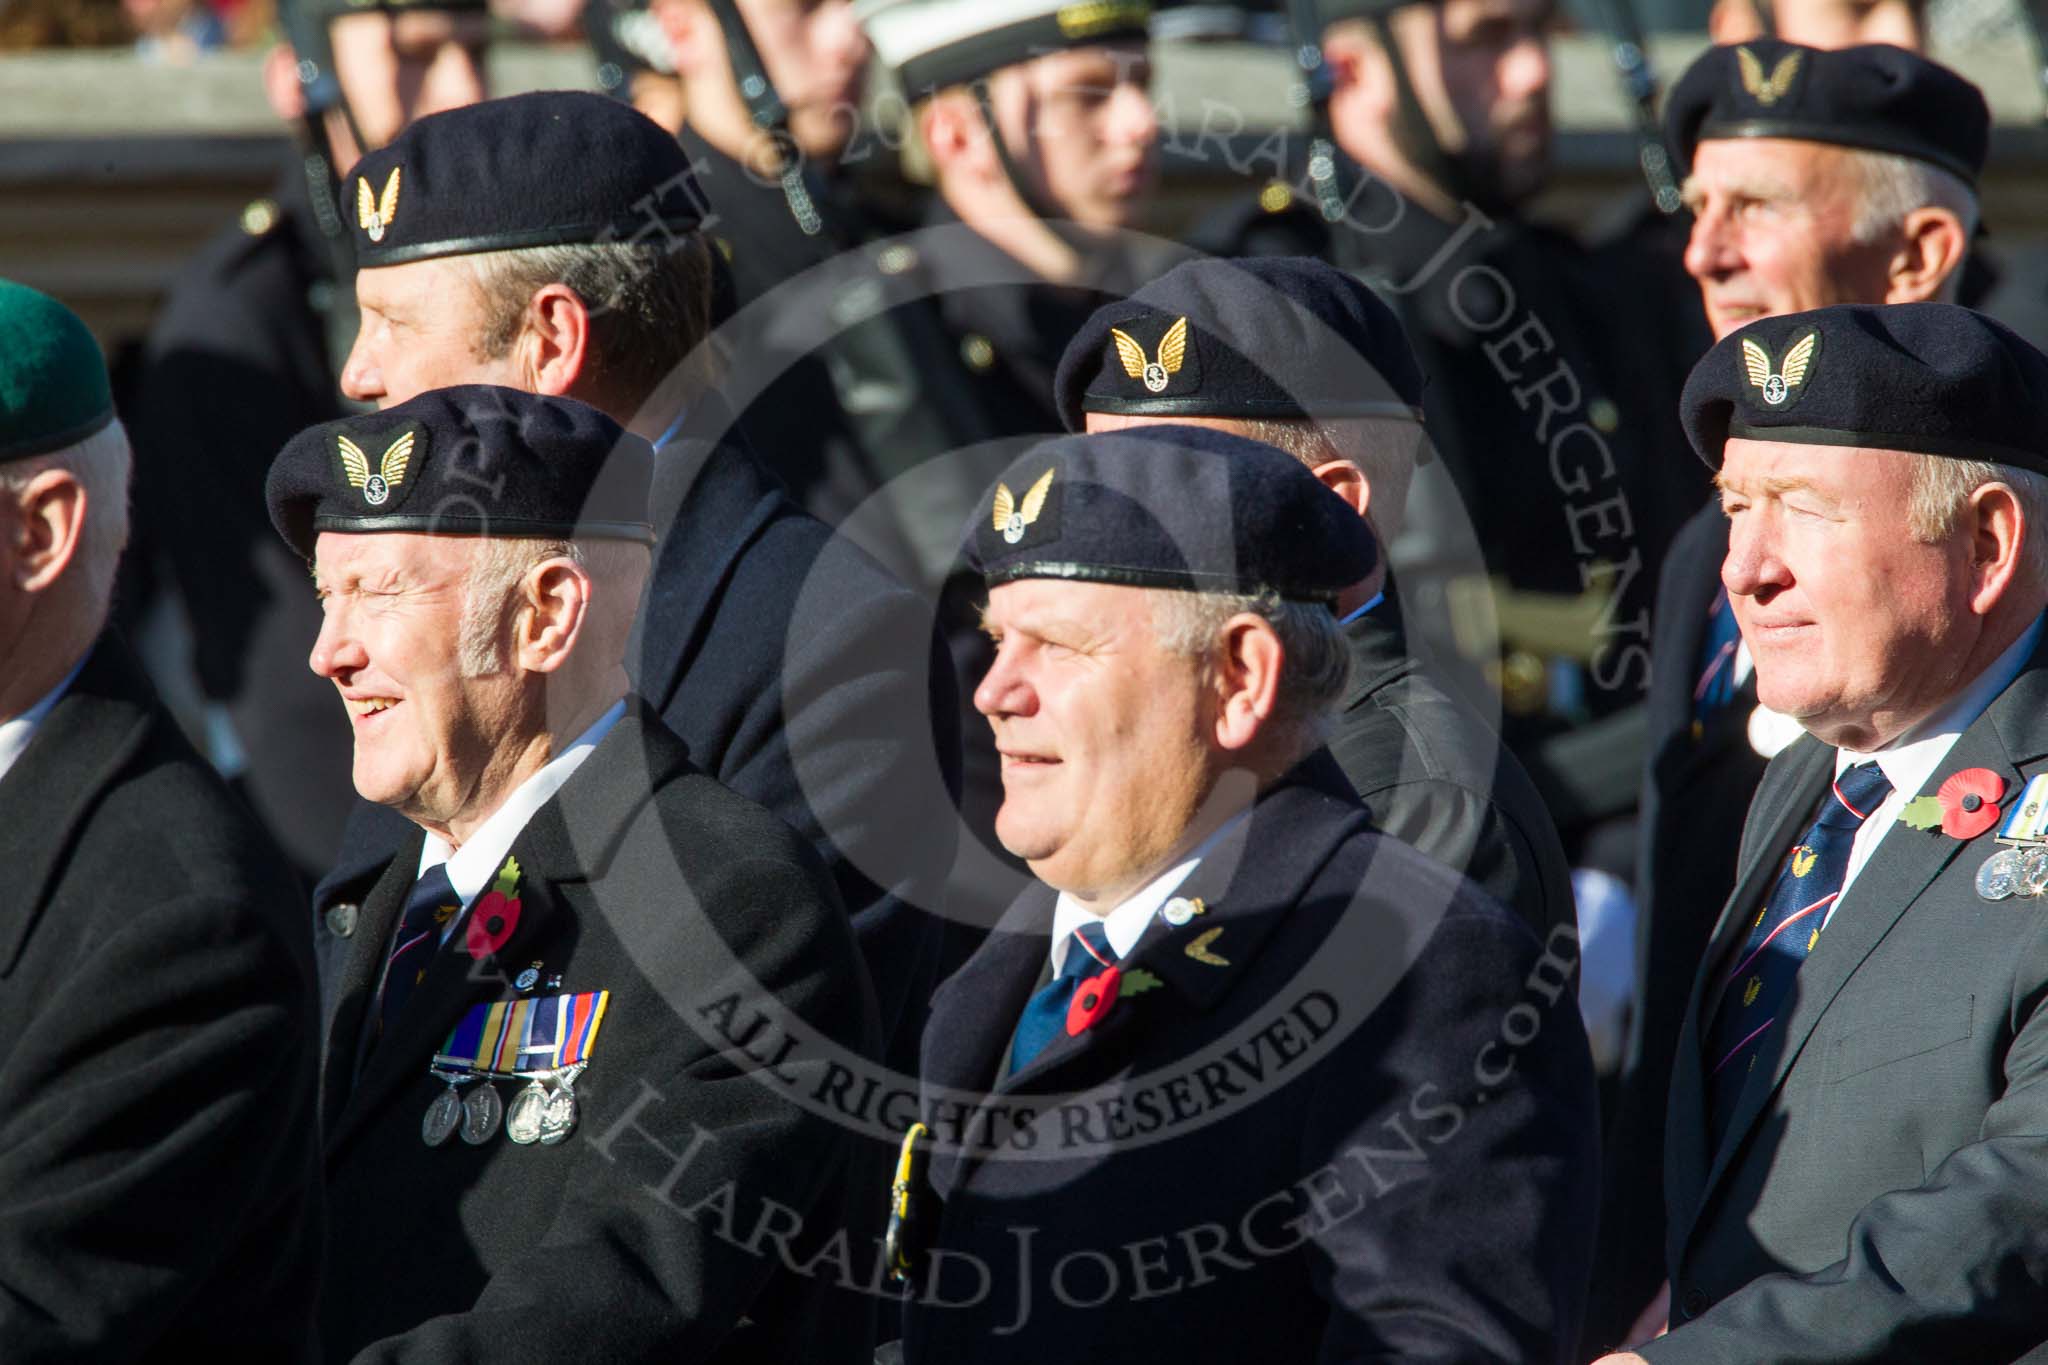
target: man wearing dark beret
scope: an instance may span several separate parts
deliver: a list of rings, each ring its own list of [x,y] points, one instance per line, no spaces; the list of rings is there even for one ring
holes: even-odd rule
[[[83,323],[53,298],[0,280],[0,1323],[8,1362],[312,1360],[321,1235],[315,1080],[320,1052],[311,949],[300,896],[274,847],[184,738],[120,636],[105,625],[128,528],[129,442],[115,411],[99,347]]]
[[[986,583],[995,662],[974,694],[1004,760],[998,837],[1038,878],[934,1000],[923,1053],[923,1131],[913,1132],[894,1244],[905,1279],[906,1361],[1039,1362],[1071,1357],[1199,1362],[1356,1360],[1570,1360],[1591,1249],[1597,1146],[1591,1066],[1569,985],[1516,915],[1440,865],[1379,832],[1321,743],[1351,668],[1331,604],[1373,571],[1377,548],[1365,522],[1289,453],[1210,428],[1159,426],[1045,441],[1010,466],[978,511],[967,555]]]
[[[480,0],[345,4],[340,0],[285,0],[278,13],[288,38],[264,60],[264,91],[296,140],[279,180],[181,269],[146,344],[134,416],[136,444],[155,455],[135,471],[137,561],[161,566],[193,629],[193,668],[206,705],[208,751],[309,884],[332,865],[348,813],[348,750],[324,723],[330,701],[298,664],[302,640],[315,621],[298,573],[264,519],[261,488],[270,455],[300,429],[343,413],[336,383],[355,323],[348,292],[354,266],[340,220],[312,200],[327,197],[366,147],[381,146],[416,117],[483,98],[489,17]]]
[[[1669,141],[1686,171],[1683,188],[1694,217],[1684,258],[1717,338],[1753,320],[1834,302],[1889,303],[1955,298],[1978,213],[1975,185],[1988,145],[1989,113],[1980,94],[1963,77],[1891,45],[1825,50],[1759,41],[1708,50],[1679,80],[1666,107]],[[1734,877],[1742,824],[1768,757],[1799,734],[1796,724],[1759,706],[1750,652],[1742,645],[1720,576],[1729,528],[1716,496],[1675,537],[1659,586],[1653,638],[1654,657],[1635,885],[1641,937],[1634,1024],[1612,1126],[1602,1256],[1591,1326],[1602,1346],[1619,1342],[1660,1286],[1662,1148],[1670,1068],[1693,974]]]
[[[413,827],[347,924],[329,924],[330,979],[322,1105],[330,1221],[319,1335],[330,1362],[549,1359],[864,1362],[872,1308],[833,1267],[799,1275],[830,1241],[874,1224],[866,1182],[879,1178],[845,1129],[799,1104],[837,1052],[858,1058],[878,1050],[877,1022],[847,922],[816,853],[782,822],[705,774],[652,707],[628,690],[624,652],[650,562],[647,500],[654,452],[594,409],[571,401],[479,386],[432,391],[387,411],[309,428],[278,454],[266,491],[276,530],[312,567],[325,618],[309,662],[346,705],[358,792],[402,815]]]
[[[1755,666],[1760,700],[1806,732],[1771,762],[1750,810],[1735,882],[1696,975],[1675,1062],[1665,1169],[1672,1331],[1638,1349],[1650,1362],[2012,1360],[2048,1337],[2048,1271],[2039,1231],[2048,1215],[2048,1108],[2041,1099],[2048,947],[2035,909],[2048,885],[2048,661],[2040,627],[2048,596],[2048,459],[2041,404],[2048,359],[1996,322],[1950,304],[1830,307],[1753,323],[1716,344],[1689,379],[1682,416],[1697,451],[1716,470],[1732,532],[1721,574]]]
[[[935,916],[954,849],[957,715],[951,672],[934,642],[930,608],[851,543],[802,513],[749,451],[728,441],[706,377],[710,264],[694,177],[676,141],[630,107],[594,94],[555,92],[509,97],[422,120],[360,165],[343,193],[362,266],[356,281],[364,322],[343,382],[352,396],[388,407],[434,386],[481,381],[588,401],[659,446],[653,500],[659,537],[651,587],[627,662],[636,687],[687,744],[696,764],[798,828],[828,862],[879,987],[886,1028],[911,1048],[937,952]],[[359,806],[342,861],[318,893],[322,908],[353,901],[404,832],[393,817]]]
[[[1363,517],[1382,546],[1396,537],[1414,468],[1424,458],[1423,381],[1393,311],[1355,278],[1310,257],[1186,262],[1124,301],[1101,308],[1070,342],[1056,378],[1056,396],[1068,429],[1102,432],[1189,421],[1284,448]],[[1332,728],[1329,749],[1383,830],[1461,872],[1522,915],[1539,938],[1575,922],[1569,875],[1554,825],[1520,765],[1481,718],[1438,687],[1407,646],[1399,598],[1382,563],[1333,603],[1352,659],[1352,679]]]
[[[1429,386],[1423,400],[1439,468],[1417,482],[1445,512],[1411,517],[1399,562],[1415,610],[1408,622],[1466,696],[1500,695],[1503,731],[1551,809],[1573,866],[1626,875],[1625,830],[1640,766],[1640,703],[1649,679],[1650,603],[1664,545],[1708,489],[1688,463],[1672,412],[1683,376],[1705,339],[1684,338],[1634,260],[1615,265],[1522,213],[1547,182],[1551,154],[1549,0],[1319,0],[1315,21],[1328,141],[1280,178],[1204,225],[1193,240],[1214,255],[1318,255],[1381,290],[1398,313]],[[1455,549],[1461,533],[1483,549],[1480,566]]]
[[[484,97],[489,18],[482,0],[421,0],[354,4],[336,0],[284,0],[279,17],[288,41],[267,54],[263,76],[272,107],[297,138],[276,185],[207,243],[179,274],[148,338],[133,418],[137,445],[153,455],[136,470],[137,561],[163,567],[193,631],[192,662],[205,710],[209,755],[236,785],[309,886],[333,863],[349,808],[346,746],[325,722],[332,702],[298,663],[317,618],[302,589],[303,570],[282,551],[263,515],[261,489],[270,456],[296,431],[344,412],[336,382],[354,330],[352,255],[342,222],[322,204],[365,149],[385,144],[415,117]]]

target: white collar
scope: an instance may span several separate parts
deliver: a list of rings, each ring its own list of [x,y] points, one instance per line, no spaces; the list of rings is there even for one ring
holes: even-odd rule
[[[609,708],[567,748],[517,787],[459,850],[435,833],[426,833],[416,877],[445,862],[449,880],[464,909],[489,885],[511,846],[536,811],[553,797],[623,715],[625,704],[623,698]],[[443,928],[444,943],[461,916],[453,916]]]
[[[1082,925],[1101,918],[1111,948],[1120,959],[1131,951],[1154,915],[1167,902],[1221,839],[1251,814],[1248,806],[1211,833],[1183,860],[1173,866],[1103,916],[1099,916],[1062,891],[1056,900],[1049,957],[1055,977],[1060,970],[1073,932]]]
[[[91,652],[89,648],[87,654],[80,659],[53,688],[20,715],[0,723],[0,777],[4,777],[26,749],[35,732],[79,674]]]
[[[1919,793],[1961,734],[1982,715],[1992,702],[2018,677],[2040,640],[2044,620],[2039,617],[1991,664],[1939,711],[1878,752],[1866,753],[1837,749],[1836,777],[1858,763],[1876,761],[1895,792],[1906,800]]]

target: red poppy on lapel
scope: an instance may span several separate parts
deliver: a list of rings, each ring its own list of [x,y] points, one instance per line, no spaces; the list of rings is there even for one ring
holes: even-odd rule
[[[1944,780],[1936,794],[1942,810],[1941,829],[1948,836],[1963,840],[1972,839],[1993,828],[2000,819],[1999,803],[2005,787],[2002,777],[1990,769],[1980,767],[1957,771]]]
[[[509,941],[517,927],[522,903],[515,895],[521,870],[515,858],[508,856],[498,875],[493,889],[483,895],[472,910],[466,926],[466,948],[473,959],[480,960],[497,952]]]
[[[1070,1001],[1066,1022],[1066,1030],[1070,1036],[1077,1036],[1093,1026],[1106,1015],[1119,996],[1122,974],[1120,967],[1112,965],[1096,975],[1083,980]]]

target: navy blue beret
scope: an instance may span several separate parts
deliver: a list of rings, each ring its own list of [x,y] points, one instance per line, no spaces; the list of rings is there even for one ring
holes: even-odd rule
[[[341,185],[340,208],[362,267],[372,268],[436,257],[550,245],[644,241],[655,245],[695,229],[702,221],[705,203],[685,153],[672,136],[628,104],[591,92],[551,91],[490,100],[417,119],[388,145],[363,157]]]
[[[1145,587],[1247,594],[1269,589],[1290,600],[1329,601],[1368,576],[1377,563],[1378,545],[1367,523],[1293,457],[1269,445],[1208,428],[1165,424],[1122,432],[1054,437],[1038,443],[1011,465],[980,506],[966,546],[969,564],[991,586],[1023,578],[1061,578]]]
[[[1925,302],[1882,306],[1842,305],[1755,321],[1722,339],[1695,366],[1682,393],[1681,417],[1693,447],[1710,466],[1718,469],[1728,437],[1805,444],[1864,447],[1995,462],[2048,474],[2048,358],[2007,327],[1973,310],[1950,304]]]
[[[509,538],[581,538],[654,540],[647,513],[654,454],[646,440],[625,432],[605,414],[578,401],[474,384],[430,391],[382,412],[351,416],[308,428],[286,444],[268,471],[266,498],[272,524],[289,545],[310,560],[318,533],[419,532]]]
[[[1397,316],[1367,285],[1327,263],[1304,256],[1185,261],[1126,299],[1100,307],[1070,341],[1059,363],[1054,386],[1059,412],[1069,430],[1082,430],[1087,412],[1140,415],[1269,418],[1391,416],[1421,420],[1423,380]]]
[[[1673,89],[1664,111],[1667,140],[1682,167],[1689,167],[1699,141],[1745,137],[1796,139],[1905,156],[1945,169],[1974,187],[1989,150],[1990,113],[1981,92],[1965,78],[1918,55],[1890,45],[1868,45],[1821,51],[1771,39],[1710,48],[1687,69]]]

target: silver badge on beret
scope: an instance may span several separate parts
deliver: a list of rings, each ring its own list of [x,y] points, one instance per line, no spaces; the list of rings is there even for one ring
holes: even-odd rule
[[[460,1130],[462,1139],[471,1145],[481,1145],[495,1136],[503,1116],[503,1104],[493,1085],[488,1080],[478,1084],[463,1103],[463,1117]]]

